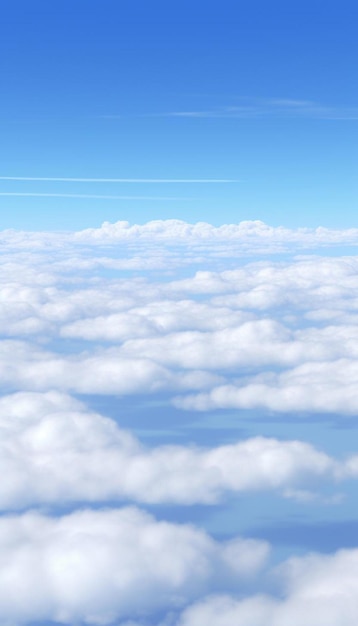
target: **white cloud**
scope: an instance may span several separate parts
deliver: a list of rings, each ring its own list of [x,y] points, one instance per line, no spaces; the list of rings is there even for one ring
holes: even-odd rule
[[[199,395],[178,397],[176,406],[203,409],[211,407],[263,408],[278,411],[320,411],[354,413],[358,408],[356,389],[356,364],[358,352],[357,315],[358,266],[356,258],[306,259],[276,263],[269,262],[248,264],[238,269],[219,272],[200,271],[191,278],[173,281],[171,276],[156,276],[116,279],[87,274],[88,251],[77,259],[78,269],[66,259],[67,248],[59,246],[49,273],[49,252],[32,254],[14,253],[0,275],[0,290],[4,303],[0,312],[0,319],[3,336],[17,338],[31,336],[33,344],[6,341],[1,343],[0,365],[2,385],[7,389],[47,390],[52,388],[83,393],[129,394],[166,392],[174,396],[179,392],[198,391]],[[75,351],[68,351],[66,342],[77,339],[93,343]],[[43,349],[46,340],[55,340],[52,349]],[[103,348],[102,342],[115,344]]]
[[[151,183],[155,184],[182,183],[229,183],[238,182],[240,181],[229,179],[213,179],[215,178],[207,179],[178,179],[132,178],[90,178],[46,177],[31,177],[9,176],[0,176],[0,180],[13,181],[29,181],[52,182],[74,182],[97,183],[123,183],[146,184]]]
[[[103,502],[117,500],[128,500],[146,503],[174,503],[188,505],[198,503],[215,504],[227,493],[268,490],[294,497],[305,489],[318,488],[323,481],[333,482],[354,472],[354,459],[348,459],[349,467],[302,441],[281,441],[271,438],[258,437],[212,448],[205,448],[168,445],[147,448],[127,431],[120,429],[114,421],[97,414],[88,412],[83,404],[57,392],[42,393],[20,393],[0,398],[0,471],[7,478],[0,483],[0,510],[23,508],[46,503],[60,505],[65,502]]]
[[[197,408],[215,407],[262,408],[283,411],[308,410],[353,413],[357,410],[355,366],[358,348],[356,325],[358,302],[355,296],[358,285],[357,260],[353,258],[301,259],[292,262],[247,264],[239,269],[220,272],[201,271],[186,280],[134,279],[108,280],[91,276],[80,277],[90,259],[87,251],[77,253],[78,271],[73,275],[75,265],[67,264],[68,243],[63,247],[58,243],[55,253],[54,273],[49,273],[49,252],[26,254],[17,251],[5,265],[2,277],[1,294],[5,302],[0,313],[2,332],[11,337],[30,335],[35,338],[75,339],[124,343],[122,347],[106,349],[95,345],[72,356],[44,350],[35,345],[20,350],[17,344],[3,344],[2,382],[12,389],[42,389],[57,388],[72,391],[121,394],[164,391],[175,395],[179,391],[199,390],[200,396],[178,398],[177,406]],[[330,374],[334,368],[338,372],[347,368],[347,380]]]
[[[272,118],[291,118],[291,117],[320,119],[327,120],[358,120],[358,109],[353,107],[339,107],[320,104],[319,102],[301,99],[283,98],[241,98],[233,105],[219,106],[215,108],[203,110],[191,110],[177,111],[161,114],[164,116],[186,118],[205,118],[248,119],[265,117]]]
[[[61,336],[66,337],[80,338],[95,341],[123,341],[138,337],[149,338],[155,336],[163,337],[174,331],[182,332],[189,329],[211,330],[222,329],[237,325],[242,321],[246,321],[251,315],[245,312],[234,312],[229,307],[213,306],[209,303],[192,301],[188,299],[180,300],[158,299],[141,306],[134,306],[123,312],[84,318],[70,323],[63,326],[60,331]]]
[[[126,508],[119,510],[91,511],[86,509],[56,519],[32,512],[19,516],[0,517],[0,618],[2,625],[27,623],[34,620],[53,620],[65,623],[111,624],[115,620],[140,617],[159,609],[179,608],[207,591],[220,587],[226,579],[240,586],[240,581],[252,576],[265,564],[269,548],[265,542],[239,539],[223,544],[217,543],[205,533],[192,527],[157,521],[146,513],[134,508]]]
[[[54,193],[32,192],[0,192],[0,197],[37,197],[54,198],[90,199],[113,200],[124,200],[128,201],[133,200],[154,200],[158,201],[177,200],[186,200],[187,198],[180,196],[156,196],[112,195],[93,194],[63,193]]]
[[[198,369],[192,369],[188,371],[173,371],[150,359],[137,357],[128,357],[115,348],[100,348],[91,352],[86,351],[76,354],[65,355],[43,350],[41,346],[21,341],[5,340],[0,343],[0,378],[2,388],[8,390],[46,391],[53,389],[85,394],[129,395],[134,394],[156,393],[171,390],[199,390],[209,388],[221,383],[223,379],[217,374]]]
[[[211,331],[186,331],[150,338],[129,340],[124,345],[120,353],[126,357],[142,357],[163,365],[177,368],[218,370],[238,368],[250,369],[262,366],[290,366],[306,361],[315,361],[341,356],[358,354],[358,333],[354,327],[338,330],[330,328],[323,330],[294,331],[271,319],[264,319],[245,321],[240,324],[240,318],[234,327]]]
[[[172,445],[147,447],[113,421],[90,411],[65,393],[134,395],[154,393],[175,401],[178,407],[195,409],[238,408],[284,412],[286,421],[299,412],[335,413],[337,418],[358,413],[358,258],[290,257],[311,247],[357,245],[358,230],[298,229],[272,228],[258,221],[217,227],[174,220],[132,226],[122,222],[76,233],[21,233],[9,230],[0,235],[4,251],[0,277],[0,378],[3,392],[21,391],[0,399],[0,473],[0,507],[3,512],[31,507],[91,505],[127,501],[141,503],[214,504],[229,495],[266,490],[304,503],[319,494],[321,486],[358,478],[358,455],[339,460],[305,442],[259,437],[208,448]],[[356,550],[289,561],[274,579],[279,596],[255,594],[267,586],[255,574],[267,555],[267,544],[238,539],[222,545],[193,527],[159,523],[135,508],[118,511],[78,512],[57,519],[36,513],[0,517],[0,623],[9,626],[36,619],[94,623],[145,624],[158,611],[166,613],[162,626],[174,626],[175,612],[183,609],[180,626],[287,626],[306,626],[313,615],[315,625],[336,626],[343,615],[344,626],[357,623],[356,590]],[[242,257],[255,258],[261,251],[286,253],[287,260],[244,263]],[[251,597],[247,597],[246,577],[251,576]],[[238,597],[211,595],[237,591]]]
[[[305,363],[290,370],[278,374],[273,372],[252,377],[248,382],[218,386],[208,392],[185,396],[176,398],[174,402],[178,407],[186,409],[207,410],[218,408],[262,409],[280,412],[308,412],[331,413],[350,415],[356,415],[358,411],[358,364],[356,360],[339,359],[329,362],[323,362]]]
[[[49,250],[53,253],[64,248],[73,248],[86,252],[85,246],[90,245],[98,247],[104,245],[121,243],[122,249],[126,244],[137,245],[139,250],[144,244],[148,256],[157,251],[153,246],[159,244],[163,247],[168,245],[180,266],[180,257],[188,253],[193,259],[193,251],[205,252],[206,258],[217,257],[235,258],[262,252],[274,254],[278,252],[320,248],[320,247],[341,245],[356,245],[358,238],[358,229],[353,228],[337,230],[322,227],[290,229],[281,226],[272,227],[259,220],[217,226],[204,222],[193,224],[175,219],[168,220],[155,220],[142,224],[130,224],[126,221],[119,221],[115,223],[104,222],[100,228],[90,228],[74,233],[52,233],[46,232],[28,233],[8,229],[0,234],[0,240],[6,249],[22,249]],[[181,255],[177,254],[179,245]],[[127,254],[132,252],[129,247]]]
[[[233,626],[288,626],[307,626],[307,624],[317,626],[336,626],[340,624],[347,626],[355,626],[358,619],[357,577],[358,573],[358,549],[340,551],[331,555],[314,554],[301,558],[290,559],[277,570],[276,579],[281,585],[281,598],[265,595],[258,595],[240,600],[227,596],[214,596],[206,598],[188,609],[179,620],[176,626]]]
[[[242,242],[244,249],[264,246],[268,250],[270,245],[272,252],[277,251],[276,245],[306,247],[343,243],[353,244],[358,238],[358,229],[335,230],[322,227],[314,229],[305,228],[291,229],[281,227],[272,227],[259,220],[251,221],[243,221],[237,224],[227,224],[217,227],[205,222],[200,222],[192,224],[176,219],[168,220],[154,220],[142,225],[131,225],[125,221],[119,221],[115,223],[104,222],[100,228],[80,231],[74,235],[75,241],[95,241],[139,239],[149,239],[163,242],[168,241],[174,242],[183,241],[189,243],[211,241]]]

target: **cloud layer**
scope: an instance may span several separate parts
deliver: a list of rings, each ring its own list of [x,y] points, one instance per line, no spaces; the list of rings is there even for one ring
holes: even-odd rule
[[[171,220],[136,225],[120,222],[75,233],[24,233],[8,230],[0,234],[3,256],[0,271],[0,470],[4,479],[0,484],[0,622],[6,626],[36,623],[89,624],[125,626],[284,626],[304,626],[314,618],[315,626],[356,625],[358,614],[356,599],[357,553],[355,549],[324,555],[318,553],[285,559],[265,542],[235,536],[226,541],[220,531],[215,539],[196,523],[194,504],[214,514],[245,494],[285,505],[279,498],[295,498],[295,511],[330,510],[343,491],[348,500],[356,490],[358,459],[351,436],[341,451],[329,437],[318,446],[311,443],[310,416],[319,413],[322,425],[329,418],[353,426],[358,412],[358,261],[349,248],[358,241],[358,230],[298,229],[273,228],[256,221],[218,227]],[[266,434],[278,415],[282,426],[300,422],[300,437],[242,435],[243,410],[247,428],[250,418],[265,420]],[[131,407],[141,414],[141,424],[151,434],[153,411],[161,410],[163,430],[174,437],[164,445],[131,433]],[[236,428],[222,435],[217,427],[208,442],[196,433],[209,417],[219,420],[227,409]],[[190,420],[193,412],[197,430],[188,428],[180,446],[175,440],[171,418]],[[160,520],[133,505],[166,511],[170,510],[170,521]],[[92,407],[112,403],[111,419]],[[193,514],[196,525],[178,523],[184,505],[186,520]],[[121,424],[126,398],[126,430]]]
[[[151,264],[150,253],[144,277],[139,265],[128,265],[130,258],[116,258],[117,247],[109,246],[112,256],[91,257],[92,246],[79,249],[72,245],[72,258],[66,246],[62,249],[60,236],[52,253],[46,248],[30,254],[18,250],[7,253],[0,280],[3,303],[0,313],[1,326],[0,355],[1,384],[5,391],[59,389],[66,392],[128,395],[142,393],[160,393],[169,395],[176,406],[185,409],[203,410],[219,408],[256,409],[281,412],[315,412],[354,415],[358,412],[357,375],[358,336],[356,328],[357,312],[358,265],[355,257],[322,258],[310,257],[287,260],[243,263],[234,269],[219,271],[200,271],[183,278],[169,263],[164,272],[158,268],[164,260],[162,247],[158,253],[159,265]],[[123,276],[123,272],[135,273],[132,277]]]

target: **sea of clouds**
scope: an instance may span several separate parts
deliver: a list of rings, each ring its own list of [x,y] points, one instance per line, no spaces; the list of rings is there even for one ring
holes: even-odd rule
[[[257,221],[216,227],[170,220],[131,226],[125,221],[75,233],[3,231],[0,235],[2,262],[0,270],[0,469],[0,623],[5,626],[37,624],[139,626],[356,626],[358,619],[358,550],[353,547],[329,553],[303,552],[277,560],[273,544],[249,534],[226,537],[213,536],[195,520],[183,524],[179,510],[201,505],[213,508],[249,493],[258,498],[267,493],[305,506],[312,501],[329,510],[339,498],[327,504],[326,487],[338,493],[358,480],[358,453],[352,440],[347,455],[311,442],[310,426],[313,419],[333,419],[340,424],[355,423],[358,411],[358,257],[354,256],[358,230],[300,229],[273,228]],[[239,426],[242,414],[304,425],[306,437],[242,436],[205,445],[193,439],[179,444],[171,435],[171,411],[195,414],[198,423],[209,413],[230,411]],[[166,406],[168,442],[143,440],[123,413],[132,404],[140,404],[143,422],[150,432],[152,406]],[[108,398],[114,406],[110,415],[98,409],[98,397]],[[163,504],[171,511],[170,520],[155,514],[152,508]]]

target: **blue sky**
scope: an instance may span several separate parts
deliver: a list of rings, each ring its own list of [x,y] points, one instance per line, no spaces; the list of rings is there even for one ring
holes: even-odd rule
[[[357,189],[356,181],[358,112],[356,79],[357,51],[355,25],[358,7],[352,2],[231,2],[127,2],[80,0],[71,2],[15,1],[2,6],[0,56],[2,63],[2,95],[0,107],[1,141],[0,174],[4,176],[157,179],[231,179],[239,182],[215,184],[156,184],[64,183],[32,181],[0,181],[1,193],[92,195],[115,196],[119,199],[0,196],[3,227],[70,229],[99,224],[104,220],[128,219],[133,222],[172,217],[193,221],[204,220],[215,224],[258,218],[273,225],[300,226],[349,226],[353,223]]]

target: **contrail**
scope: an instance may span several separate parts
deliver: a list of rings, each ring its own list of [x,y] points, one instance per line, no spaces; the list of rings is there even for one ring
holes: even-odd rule
[[[69,198],[95,199],[116,200],[188,200],[191,199],[186,197],[182,197],[144,196],[127,196],[105,195],[81,194],[41,193],[21,192],[0,192],[0,196],[15,197],[46,197]]]
[[[146,183],[167,184],[183,183],[187,184],[196,183],[236,183],[241,181],[230,179],[157,179],[135,178],[82,178],[48,177],[26,177],[4,176],[0,176],[0,180],[7,181],[31,181],[54,182],[73,182],[96,183]]]

